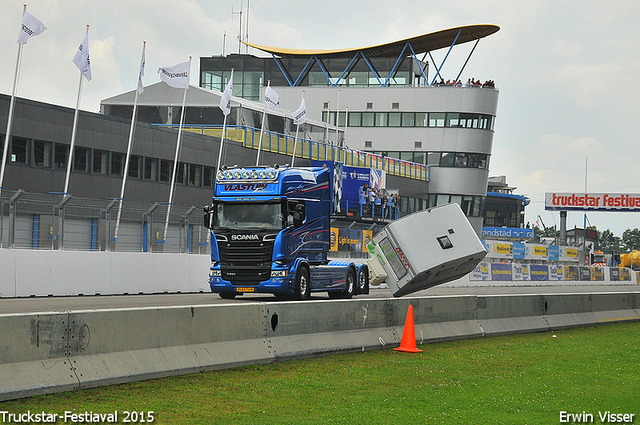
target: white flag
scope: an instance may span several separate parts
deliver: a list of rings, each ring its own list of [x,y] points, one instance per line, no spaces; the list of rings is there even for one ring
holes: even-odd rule
[[[73,59],[73,61],[80,71],[85,77],[89,82],[92,78],[91,71],[91,67],[89,54],[89,50],[88,31],[83,41],[80,45]]]
[[[42,23],[42,22],[26,11],[23,13],[22,26],[18,38],[18,44],[26,44],[29,38],[38,35],[47,29]]]
[[[146,43],[144,43],[143,48],[141,63],[139,74],[138,89],[137,87],[138,93],[138,94],[142,94],[144,92],[144,88],[142,80],[142,78],[144,75],[145,65],[146,61],[145,57]]]
[[[304,124],[306,120],[306,112],[307,114],[304,98],[303,98],[299,107],[296,111],[293,112],[292,116],[294,124],[299,125]]]
[[[189,80],[190,62],[189,61],[169,67],[164,67],[158,68],[158,72],[161,80],[170,86],[176,88],[182,88],[187,89],[189,86]]]
[[[278,107],[278,94],[269,86],[268,85],[265,91],[265,102],[267,107],[272,110]]]
[[[225,116],[229,114],[231,110],[231,105],[230,105],[232,93],[233,81],[233,70],[232,72],[229,81],[225,89],[221,98],[220,104],[220,108]]]

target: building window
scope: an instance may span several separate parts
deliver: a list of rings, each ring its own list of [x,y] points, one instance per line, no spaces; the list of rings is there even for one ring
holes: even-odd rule
[[[420,127],[428,127],[428,113],[424,112],[416,112],[415,115],[415,126]]]
[[[384,112],[379,112],[375,114],[375,126],[380,127],[386,127],[388,124],[388,113]]]
[[[69,149],[69,145],[60,144],[56,143],[54,146],[54,168],[66,168]]]
[[[374,126],[374,113],[372,112],[363,112],[362,115],[362,121],[361,125],[364,127],[370,127]]]
[[[190,164],[189,167],[189,184],[190,186],[194,186],[201,187],[202,185],[202,166],[200,165]]]
[[[445,121],[445,114],[444,112],[442,113],[429,113],[429,127],[444,127]]]
[[[104,175],[108,174],[109,156],[109,152],[101,150],[94,149],[93,154],[93,173],[100,174],[104,174]]]
[[[75,147],[73,158],[73,170],[83,172],[89,172],[90,168],[90,152],[91,152],[90,148],[79,147]]]
[[[414,155],[413,162],[420,164],[425,164],[426,153],[424,152],[414,152]],[[422,143],[420,142],[415,142],[418,143]]]
[[[415,124],[415,114],[411,112],[403,112],[402,115],[402,126],[405,127],[413,127]]]
[[[203,186],[207,188],[212,188],[214,184],[215,169],[211,167],[205,166],[204,165],[203,182]]]
[[[460,114],[458,113],[447,113],[446,116],[446,127],[450,127],[454,128],[455,127],[459,127],[460,119]]]
[[[420,141],[415,141],[414,144],[414,149],[421,149],[422,147],[422,142]]]
[[[373,104],[372,102],[368,102],[366,105],[366,109],[368,110],[372,110],[373,108]]]
[[[159,173],[159,160],[156,158],[152,158],[144,157],[144,179],[146,180],[157,181]]]
[[[138,179],[142,179],[142,157],[137,155],[130,155],[129,168],[128,173],[128,177]]]
[[[176,183],[179,184],[186,184],[187,178],[188,169],[186,163],[179,162],[177,171],[176,176]]]
[[[172,174],[172,162],[167,160],[160,160],[160,179],[159,177],[160,182],[167,182],[167,183],[171,182]]]
[[[455,163],[455,167],[467,167],[468,158],[468,154],[458,153],[456,155]]]
[[[401,107],[399,107],[399,103],[395,102],[393,103],[392,104],[392,108],[390,109],[397,110]]]
[[[440,161],[441,153],[437,152],[429,152],[427,155],[427,165],[432,166],[438,166],[440,165]]]
[[[11,153],[10,160],[13,163],[25,164],[29,164],[29,147],[30,143],[27,139],[15,137],[12,137]]]
[[[125,159],[125,154],[117,152],[112,152],[111,159],[111,174],[118,176],[123,176],[124,165]]]
[[[391,127],[399,127],[401,124],[401,113],[399,112],[391,112],[393,113],[389,113],[388,121],[388,125]]]
[[[368,149],[372,148],[372,141],[365,141],[365,149],[370,148]]]
[[[353,127],[357,127],[361,126],[362,113],[356,112],[352,112],[354,113],[350,113],[348,118],[349,122],[349,126]]]
[[[38,166],[51,167],[52,165],[52,153],[53,147],[51,142],[48,142],[36,140],[34,143],[34,165]]]
[[[453,167],[455,163],[455,153],[447,152],[446,153],[442,153],[442,155],[440,159],[440,164],[438,164],[442,167]]]

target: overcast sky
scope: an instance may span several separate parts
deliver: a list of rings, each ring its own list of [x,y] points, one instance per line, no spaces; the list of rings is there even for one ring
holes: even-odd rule
[[[517,187],[515,193],[531,197],[525,219],[534,224],[539,214],[546,226],[559,225],[559,213],[544,210],[544,192],[585,192],[585,181],[589,192],[640,193],[640,94],[639,3],[635,0],[605,2],[592,0],[570,1],[535,0],[526,2],[503,0],[428,2],[394,0],[338,1],[255,0],[249,4],[249,42],[278,47],[326,49],[370,46],[464,25],[496,24],[500,31],[480,41],[461,78],[494,79],[500,92],[489,175],[506,175],[509,185]],[[247,1],[233,0],[113,0],[106,2],[83,0],[30,0],[26,8],[49,29],[25,44],[17,96],[75,108],[79,71],[71,61],[89,26],[90,52],[93,80],[84,82],[80,108],[98,113],[100,100],[135,89],[143,41],[147,40],[145,86],[160,81],[156,69],[193,59],[191,84],[198,85],[199,57],[221,54],[238,51],[239,11],[242,7],[246,18]],[[23,5],[23,1],[4,0],[0,1],[0,92],[11,95]],[[600,230],[610,229],[619,237],[626,228],[640,228],[640,213],[588,213],[588,221]],[[456,48],[442,70],[444,78],[455,78],[473,44],[469,43]],[[583,212],[568,212],[568,228],[583,227]],[[439,64],[447,51],[437,51],[433,55]]]

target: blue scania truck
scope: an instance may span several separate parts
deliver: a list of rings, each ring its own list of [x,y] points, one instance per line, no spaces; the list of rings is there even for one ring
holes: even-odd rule
[[[331,213],[338,207],[342,168],[334,167],[333,171],[326,167],[294,168],[278,165],[271,167],[223,168],[217,173],[212,205],[205,207],[204,225],[211,230],[211,263],[209,280],[211,291],[223,298],[232,298],[245,293],[270,293],[280,297],[307,299],[312,292],[327,292],[331,298],[350,298],[356,294],[369,294],[369,275],[367,265],[348,261],[329,261]]]

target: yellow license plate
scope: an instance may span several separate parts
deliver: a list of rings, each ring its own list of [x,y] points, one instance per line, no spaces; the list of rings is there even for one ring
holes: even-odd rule
[[[237,287],[236,290],[238,292],[254,292],[255,290],[255,288],[253,287]]]

